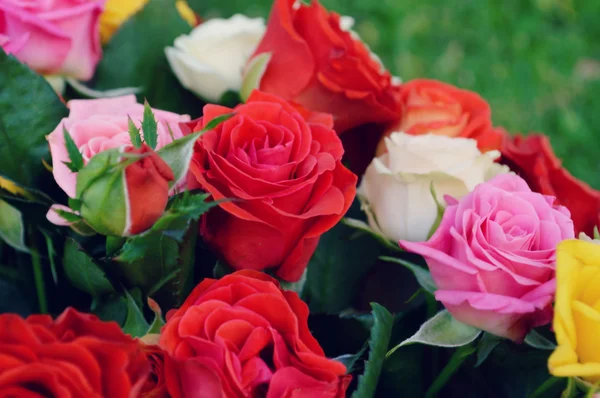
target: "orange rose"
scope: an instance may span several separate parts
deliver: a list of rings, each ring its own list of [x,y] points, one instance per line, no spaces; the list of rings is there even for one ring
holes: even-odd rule
[[[500,148],[503,135],[501,130],[496,130],[492,127],[491,116],[491,110],[488,103],[476,93],[434,80],[417,79],[408,82],[401,87],[401,119],[384,135],[388,136],[393,132],[401,131],[413,135],[432,134],[475,139],[478,143],[478,148],[483,152]],[[386,152],[383,138],[377,148],[376,157]]]

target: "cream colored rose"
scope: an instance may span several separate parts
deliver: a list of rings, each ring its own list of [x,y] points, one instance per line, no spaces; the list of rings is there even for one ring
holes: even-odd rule
[[[388,152],[373,160],[363,177],[358,193],[363,209],[367,214],[372,229],[392,240],[426,241],[437,217],[437,206],[431,191],[432,183],[439,203],[444,203],[443,196],[448,195],[459,200],[479,184],[499,174],[509,172],[508,168],[493,162],[501,155],[499,151],[492,151],[482,154],[477,148],[477,142],[472,139],[447,137],[429,134],[417,136],[394,132],[391,136],[384,138]]]
[[[210,101],[218,101],[227,90],[239,91],[241,86],[243,69],[249,56],[253,53],[265,33],[265,24],[263,18],[251,19],[242,15],[235,15],[228,19],[212,19],[199,25],[188,35],[182,35],[175,40],[174,47],[166,47],[165,52],[172,69],[183,86],[203,98]]]

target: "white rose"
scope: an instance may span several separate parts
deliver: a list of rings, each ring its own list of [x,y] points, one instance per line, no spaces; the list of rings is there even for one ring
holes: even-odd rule
[[[437,217],[437,205],[431,192],[432,183],[439,203],[445,203],[443,197],[448,194],[458,200],[474,189],[475,186],[501,173],[507,173],[509,169],[493,162],[500,156],[500,151],[491,151],[483,154],[479,151],[475,140],[463,138],[453,138],[431,134],[416,136],[400,133],[394,133],[389,137],[384,138],[388,152],[373,160],[363,177],[358,193],[363,209],[367,214],[370,226],[374,231],[392,240],[426,241]]]
[[[242,15],[235,15],[228,19],[212,19],[199,25],[188,35],[182,35],[175,40],[174,47],[166,47],[165,52],[170,65],[175,74],[183,86],[203,98],[210,101],[218,101],[227,90],[239,91],[242,83],[243,68],[261,40],[266,29],[264,20],[260,18],[252,19]]]

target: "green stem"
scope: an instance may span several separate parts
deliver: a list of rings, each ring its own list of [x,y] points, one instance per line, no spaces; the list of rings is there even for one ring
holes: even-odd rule
[[[434,398],[446,384],[452,376],[467,358],[471,354],[475,351],[475,346],[468,344],[457,349],[448,363],[430,386],[425,395],[425,398]]]
[[[558,383],[564,382],[566,380],[556,377],[552,377],[547,380],[534,391],[529,397],[530,398],[538,398],[546,396],[546,395],[551,388],[552,388]]]
[[[35,287],[36,289],[40,313],[44,314],[48,314],[48,308],[46,296],[46,292],[41,260],[36,242],[35,236],[35,232],[31,231],[30,235],[31,243],[30,250],[31,248],[31,254],[34,278]]]

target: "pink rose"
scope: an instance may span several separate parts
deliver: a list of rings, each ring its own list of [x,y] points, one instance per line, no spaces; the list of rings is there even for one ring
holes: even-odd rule
[[[70,160],[64,143],[63,126],[67,130],[82,154],[86,163],[95,155],[108,149],[116,148],[126,145],[131,145],[128,127],[128,115],[140,129],[143,114],[144,106],[137,103],[134,95],[114,98],[89,100],[70,100],[67,105],[70,110],[69,117],[64,119],[48,137],[51,152],[54,178],[59,186],[71,197],[75,197],[77,174],[70,171],[64,163]],[[179,123],[189,121],[189,116],[176,114],[160,110],[153,110],[155,118],[158,123],[157,130],[158,140],[157,149],[183,136]]]
[[[106,0],[32,0],[0,0],[0,45],[34,70],[42,74],[62,74],[82,80],[87,80],[91,78],[102,53],[98,28],[99,18]],[[8,47],[15,42],[23,45],[16,49]]]
[[[555,290],[555,250],[558,243],[574,237],[574,228],[569,212],[564,206],[554,206],[554,198],[533,192],[522,178],[512,174],[504,174],[478,186],[460,201],[450,200],[439,227],[428,242],[418,243],[403,241],[399,242],[405,249],[423,256],[426,260],[438,289],[435,293],[436,299],[442,302],[457,320],[494,334],[520,342],[532,328],[550,323],[552,316],[552,306]]]

